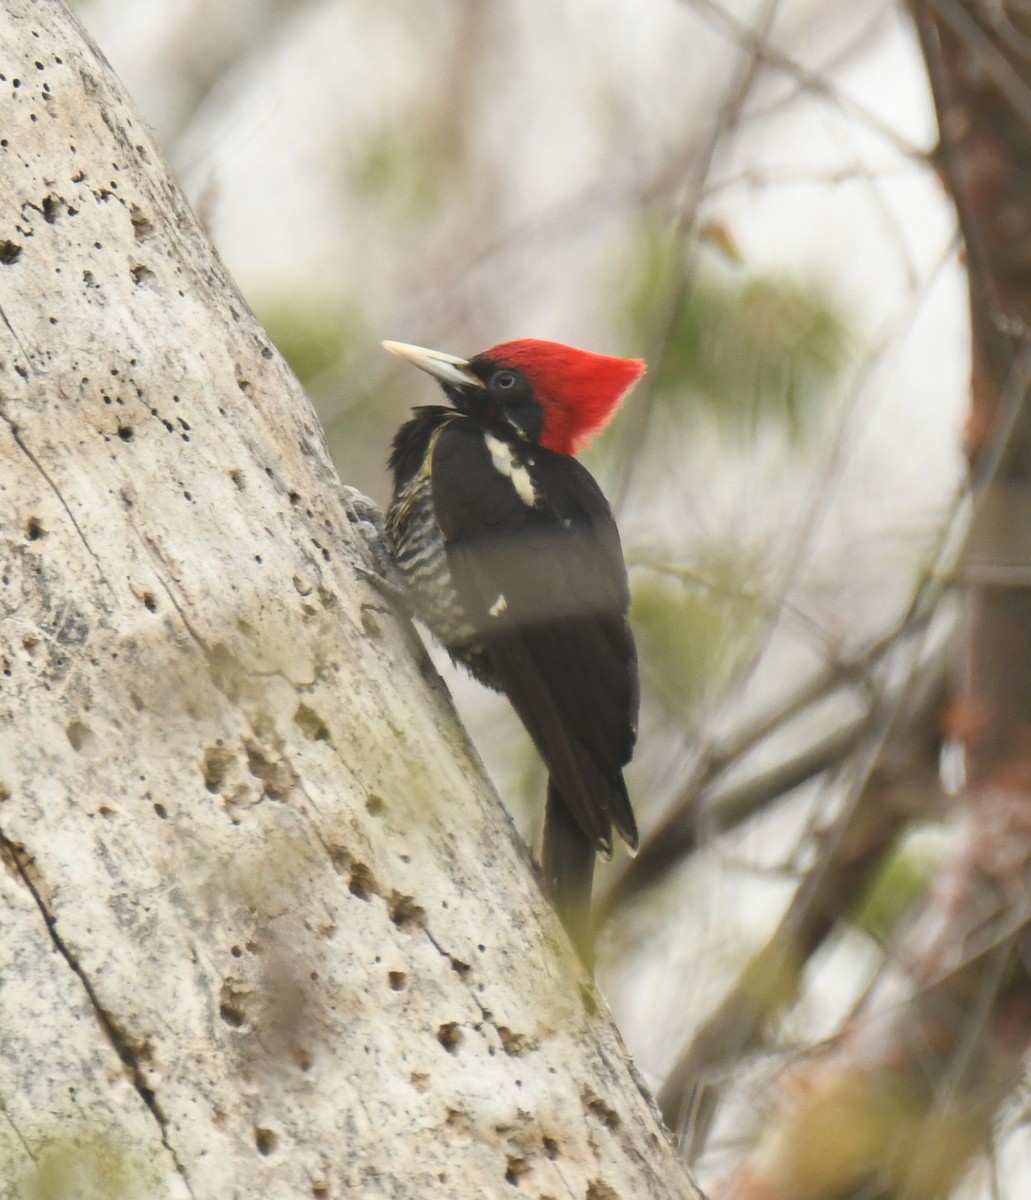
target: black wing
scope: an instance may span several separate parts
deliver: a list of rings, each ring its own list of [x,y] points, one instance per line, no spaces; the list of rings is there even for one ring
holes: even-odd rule
[[[629,593],[619,537],[610,508],[594,479],[576,459],[516,442],[504,442],[512,459],[507,475],[492,459],[483,428],[470,421],[455,421],[441,434],[435,450],[432,475],[435,514],[446,541],[450,571],[465,614],[480,634],[497,678],[537,746],[558,791],[597,849],[611,851],[612,825],[635,848],[638,833],[621,773],[635,742],[639,692],[636,653],[627,618]],[[528,504],[526,482],[532,482],[537,502]]]

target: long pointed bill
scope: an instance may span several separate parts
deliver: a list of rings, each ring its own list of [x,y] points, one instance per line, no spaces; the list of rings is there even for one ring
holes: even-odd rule
[[[392,341],[383,341],[382,345],[389,352],[401,358],[445,383],[460,386],[474,386],[482,388],[486,386],[482,380],[469,369],[467,360],[441,352],[413,345]]]

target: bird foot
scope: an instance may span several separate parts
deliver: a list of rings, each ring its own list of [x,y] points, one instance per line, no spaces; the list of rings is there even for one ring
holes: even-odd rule
[[[384,533],[384,520],[382,512],[371,500],[356,489],[346,485],[342,488],[349,521],[363,542],[372,566],[358,564],[355,568],[356,574],[368,583],[385,599],[408,614],[407,589],[386,544]]]

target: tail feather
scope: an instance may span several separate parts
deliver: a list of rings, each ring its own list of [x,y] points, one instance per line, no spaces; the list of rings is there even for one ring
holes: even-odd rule
[[[592,839],[585,834],[558,792],[553,780],[549,777],[547,793],[541,860],[546,892],[587,970],[593,969],[593,936],[591,916],[591,895],[596,851]]]

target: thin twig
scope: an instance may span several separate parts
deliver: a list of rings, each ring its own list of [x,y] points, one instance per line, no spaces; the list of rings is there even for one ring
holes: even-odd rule
[[[893,127],[856,101],[833,87],[822,73],[814,72],[768,41],[761,31],[746,24],[714,0],[688,0],[689,5],[703,16],[711,17],[711,23],[732,38],[737,45],[747,50],[762,63],[790,76],[806,91],[823,99],[886,141],[901,153],[920,161],[926,157],[923,151],[903,137]]]

